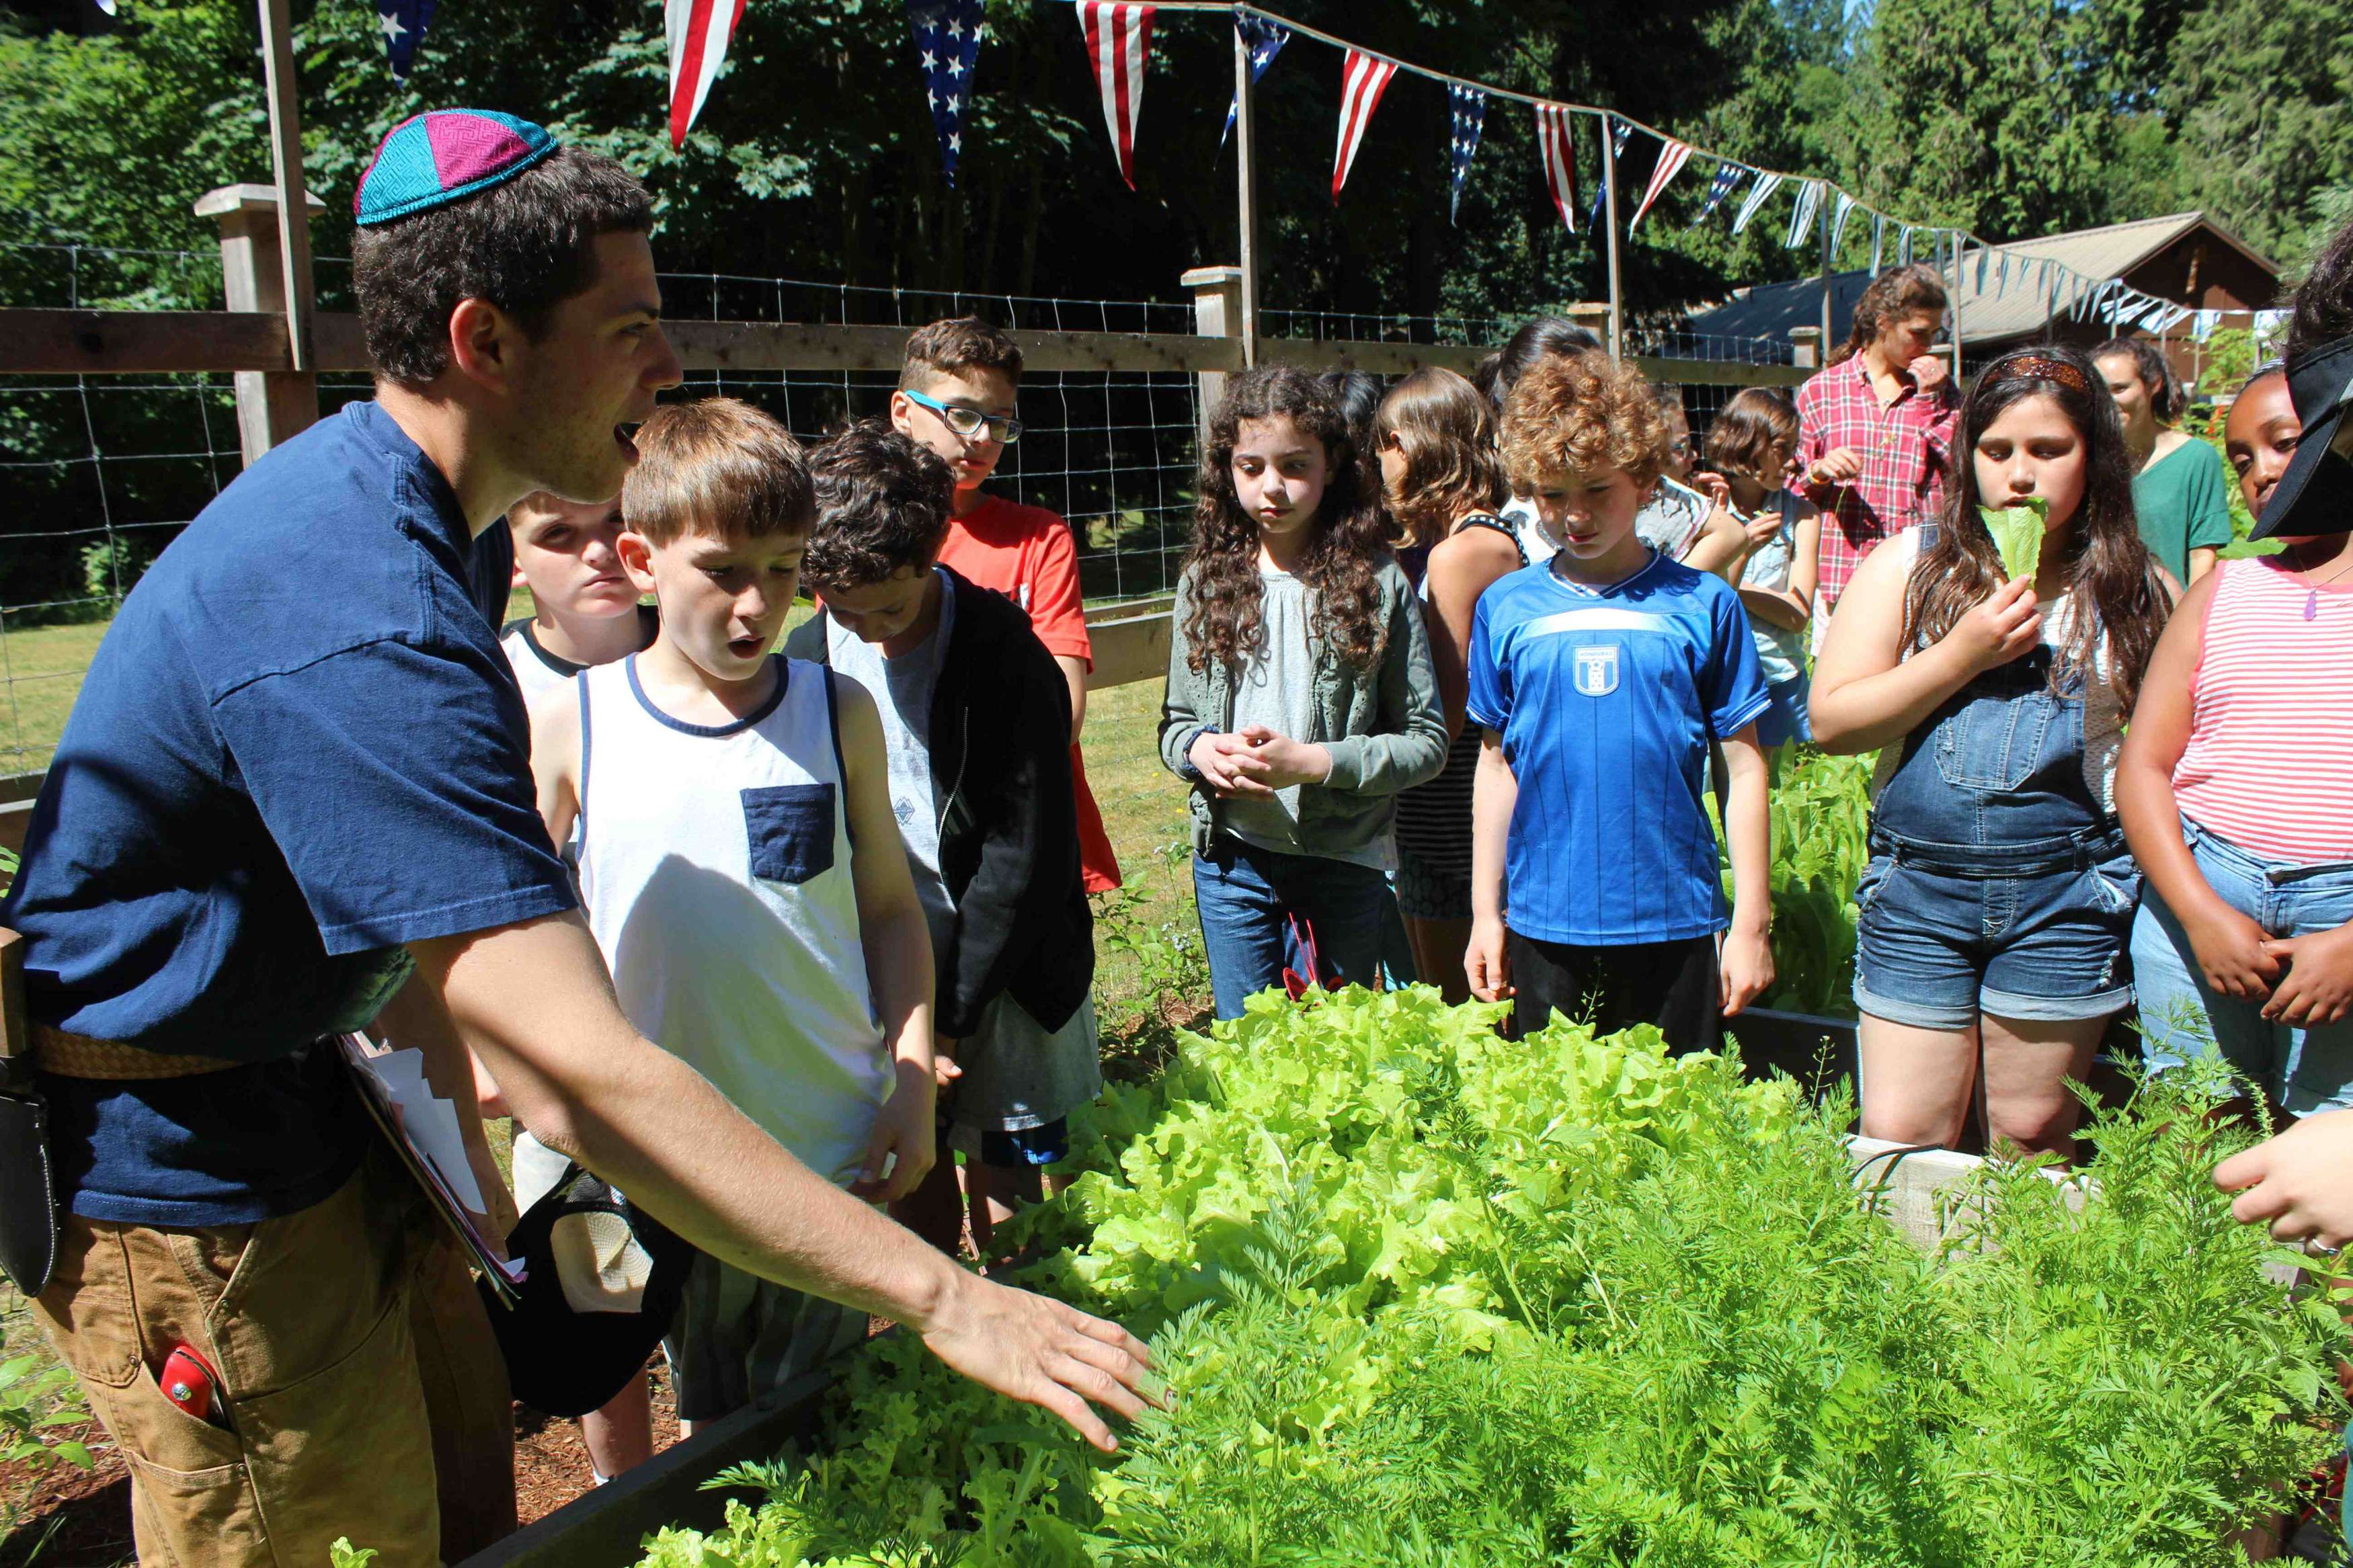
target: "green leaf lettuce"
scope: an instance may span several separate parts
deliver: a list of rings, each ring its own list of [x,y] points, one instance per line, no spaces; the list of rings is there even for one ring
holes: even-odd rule
[[[2047,501],[2040,496],[2024,498],[2019,504],[2004,509],[1980,508],[1980,515],[1998,549],[2007,578],[2032,581],[2038,569],[2040,553],[2047,525]]]

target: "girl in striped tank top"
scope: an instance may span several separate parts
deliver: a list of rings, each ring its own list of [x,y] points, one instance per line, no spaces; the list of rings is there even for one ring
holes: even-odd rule
[[[1375,416],[1376,442],[1387,505],[1412,544],[1428,548],[1428,565],[1420,588],[1436,680],[1451,744],[1440,775],[1398,795],[1395,825],[1398,856],[1397,890],[1418,973],[1454,1005],[1471,998],[1463,963],[1471,929],[1472,789],[1479,758],[1480,729],[1466,722],[1469,641],[1476,602],[1489,584],[1528,563],[1514,530],[1495,514],[1504,489],[1492,407],[1469,381],[1448,370],[1430,367],[1409,375],[1388,394]]]
[[[2353,550],[2345,532],[2288,538],[2279,556],[2221,562],[2190,590],[2158,648],[2119,766],[2118,807],[2148,884],[2132,937],[2147,1062],[2160,1071],[2213,1049],[2279,1107],[2297,1115],[2353,1105],[2353,709],[2345,689],[2353,664]],[[2278,448],[2277,418],[2294,419],[2283,376],[2257,376],[2234,403],[2226,434],[2251,507],[2258,508],[2282,465],[2259,461],[2258,448]]]

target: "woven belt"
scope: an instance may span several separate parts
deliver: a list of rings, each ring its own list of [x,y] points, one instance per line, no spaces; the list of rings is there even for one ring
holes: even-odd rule
[[[110,1080],[139,1080],[175,1079],[227,1070],[242,1064],[216,1058],[163,1054],[128,1043],[91,1038],[37,1025],[31,1030],[35,1063],[41,1071],[65,1078]]]

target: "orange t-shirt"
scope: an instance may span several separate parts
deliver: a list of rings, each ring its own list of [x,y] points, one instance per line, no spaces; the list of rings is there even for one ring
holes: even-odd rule
[[[939,556],[940,562],[976,584],[1006,595],[1026,612],[1041,644],[1052,655],[1079,658],[1092,668],[1092,647],[1084,617],[1075,545],[1069,523],[1054,512],[987,495],[972,512],[952,521]],[[1120,870],[1086,776],[1080,745],[1072,743],[1071,764],[1084,886],[1089,892],[1107,891],[1121,885]]]

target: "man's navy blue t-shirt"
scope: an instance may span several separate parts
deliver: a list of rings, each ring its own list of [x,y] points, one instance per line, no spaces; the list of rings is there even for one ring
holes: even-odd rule
[[[241,1063],[222,1072],[131,1083],[45,1078],[61,1186],[73,1212],[93,1218],[170,1226],[246,1223],[310,1206],[348,1178],[370,1133],[332,1053],[310,1043],[365,1022],[406,974],[406,942],[500,926],[576,907],[571,886],[534,807],[524,710],[472,583],[477,549],[447,480],[377,404],[358,401],[261,458],[201,513],[129,595],[92,662],[34,811],[22,869],[0,916],[25,937],[28,1005],[34,1019],[72,1033]]]

